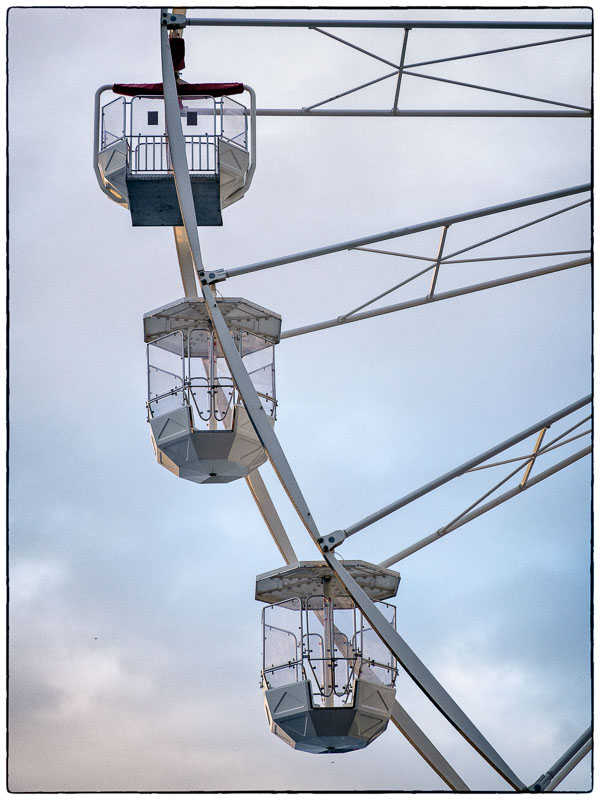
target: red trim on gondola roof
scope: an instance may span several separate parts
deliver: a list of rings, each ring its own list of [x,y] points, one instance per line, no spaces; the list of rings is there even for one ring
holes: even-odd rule
[[[198,84],[181,82],[177,84],[178,95],[182,96],[199,95],[217,97],[226,95],[241,94],[244,90],[244,85],[241,83],[208,83]],[[163,96],[163,83],[150,83],[148,84],[114,84],[112,88],[113,92],[128,96]]]

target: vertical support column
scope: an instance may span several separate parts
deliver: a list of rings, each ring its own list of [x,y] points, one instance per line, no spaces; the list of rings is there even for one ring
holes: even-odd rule
[[[330,708],[334,707],[335,678],[335,669],[333,661],[334,655],[333,622],[333,598],[331,592],[331,579],[327,575],[323,580],[324,610],[322,623],[324,632],[324,656],[323,673],[325,697],[324,698],[324,706]]]

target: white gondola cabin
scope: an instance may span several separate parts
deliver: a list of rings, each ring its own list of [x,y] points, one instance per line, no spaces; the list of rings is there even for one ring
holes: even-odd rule
[[[178,476],[199,483],[223,483],[244,477],[266,461],[266,455],[252,425],[227,365],[203,299],[185,298],[144,315],[144,333],[147,346],[148,394],[147,409],[153,444],[158,462]],[[280,316],[242,298],[218,298],[217,302],[269,420],[274,424],[276,413],[274,346],[279,340],[281,323]]]
[[[393,709],[397,668],[395,660],[376,634],[330,568],[325,562],[299,562],[259,576],[256,581],[256,599],[270,604],[263,609],[263,657],[262,680],[267,718],[272,732],[295,749],[311,753],[342,753],[364,748],[385,731]],[[395,628],[395,607],[382,601],[396,594],[400,578],[399,573],[362,561],[345,561],[344,566]]]
[[[133,226],[182,226],[182,221],[171,164],[161,84],[117,84],[101,87],[96,93],[96,127],[94,141],[94,168],[100,187],[110,199],[130,210]],[[188,84],[178,80],[179,104],[198,226],[222,226],[221,211],[244,196],[250,185],[255,166],[255,103],[252,89],[239,83],[225,84]],[[230,96],[248,91],[251,98],[251,111]],[[110,89],[118,96],[101,105],[102,96]]]

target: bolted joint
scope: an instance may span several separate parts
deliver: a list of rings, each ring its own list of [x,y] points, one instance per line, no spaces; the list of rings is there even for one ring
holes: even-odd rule
[[[528,787],[527,786],[527,791],[535,793],[541,792],[545,791],[546,787],[550,784],[553,776],[547,772],[540,776],[535,783]]]
[[[186,27],[187,23],[186,15],[182,14],[175,14],[166,12],[162,12],[162,24],[168,28],[166,29],[173,30],[182,29]]]
[[[222,281],[226,279],[227,275],[224,269],[217,269],[213,270],[207,270],[199,271],[198,274],[201,285],[210,285]]]
[[[346,532],[343,530],[337,530],[323,537],[319,537],[318,542],[324,553],[332,550],[346,539]]]

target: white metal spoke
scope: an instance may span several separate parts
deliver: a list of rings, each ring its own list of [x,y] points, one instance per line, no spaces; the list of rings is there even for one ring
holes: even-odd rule
[[[521,281],[539,277],[561,271],[586,265],[591,263],[591,257],[570,262],[566,262],[548,267],[476,284],[440,293],[430,298],[424,297],[378,308],[367,312],[355,313],[351,316],[337,318],[292,329],[282,332],[281,339],[288,338],[366,319],[377,316],[404,310],[469,294]]]
[[[564,207],[548,214],[544,215],[485,239],[449,254],[440,260],[443,264],[456,256],[473,250],[484,245],[505,237],[528,228],[585,205],[591,203],[591,198],[586,200]]]
[[[485,262],[547,257],[584,254],[588,254],[592,251],[588,250],[576,250],[534,253],[517,254],[487,257],[482,257],[471,259],[454,259],[450,260],[444,259],[445,264],[481,263]],[[372,248],[366,247],[358,247],[353,249],[358,251],[389,255],[418,260],[426,261],[432,263],[432,259],[429,257]]]
[[[528,100],[581,111],[590,112],[591,110],[585,107],[522,94],[464,82],[436,76],[428,75],[407,70],[405,70],[404,74],[419,78],[441,82],[464,87]]]
[[[373,118],[502,118],[529,119],[551,119],[555,118],[586,119],[591,118],[591,111],[566,110],[557,108],[550,110],[534,110],[530,109],[516,110],[474,109],[467,110],[454,108],[442,109],[399,109],[395,111],[391,109],[322,109],[310,110],[302,108],[257,108],[257,116],[270,117],[324,117]]]
[[[561,109],[543,110],[499,110],[477,109],[468,110],[452,108],[436,110],[432,109],[399,109],[395,111],[389,108],[377,109],[324,109],[318,108],[311,110],[304,107],[298,108],[257,108],[257,116],[268,117],[309,117],[382,118],[491,118],[536,119],[587,119],[591,118],[591,111],[565,110]]]
[[[471,791],[467,785],[446,760],[396,699],[393,705],[391,720],[401,733],[429,765],[449,787],[453,792],[466,792]]]
[[[220,27],[249,27],[354,28],[394,29],[398,28],[460,30],[590,30],[593,26],[588,22],[549,21],[522,21],[508,20],[499,22],[486,20],[464,20],[460,21],[434,20],[418,20],[332,19],[263,19],[241,18],[188,18],[184,21],[187,26]]]
[[[173,228],[176,249],[180,271],[185,297],[198,297],[198,292],[196,280],[196,273],[186,232],[184,226],[178,226]]]
[[[529,43],[501,48],[492,49],[483,51],[438,59],[435,59],[407,64],[405,68],[412,68],[419,67],[465,59],[473,58],[488,55],[513,51],[573,40],[585,38],[590,38],[592,34],[582,34],[574,36]]]
[[[495,214],[589,191],[591,188],[590,184],[584,184],[557,191],[525,198],[518,200],[426,222],[368,236],[361,237],[338,243],[234,268],[225,269],[226,278],[271,268],[341,251],[353,249],[365,245],[404,236]],[[555,213],[560,213],[576,206],[572,206]],[[552,214],[543,218],[549,218]]]
[[[297,563],[298,559],[260,473],[257,468],[246,477],[247,484],[266,525],[286,564]]]
[[[383,567],[389,567],[453,531],[473,520],[492,509],[512,498],[520,495],[526,490],[534,486],[591,453],[593,448],[588,446],[532,478],[523,488],[519,485],[501,495],[469,514],[461,518],[458,522],[444,526],[432,534],[422,539],[390,557],[379,564]]]
[[[537,792],[551,790],[550,785],[567,766],[569,766],[569,770],[562,775],[563,778],[589,750],[588,743],[591,748],[592,736],[592,729],[590,726],[563,755],[552,766],[548,771],[541,776],[530,788]],[[558,784],[557,781],[552,788]]]
[[[398,65],[391,61],[375,54],[350,42],[332,34],[329,32],[324,30],[320,27],[316,27],[311,26],[312,29],[337,41],[347,46],[386,64],[394,67],[398,70]]]
[[[496,240],[512,234],[590,202],[586,200],[580,203],[569,206],[506,231],[461,249],[445,257],[441,257],[449,225],[445,225],[442,229],[441,241],[436,259],[427,259],[423,257],[413,256],[408,257],[429,261],[429,265],[411,276],[351,310],[337,317],[338,322],[352,321],[350,318],[363,309],[411,282],[433,269],[434,273],[426,300],[430,301],[434,299],[434,293],[441,264],[473,262],[491,260],[504,260],[500,257],[495,257],[488,259],[461,260],[451,261],[454,256],[470,251]],[[393,255],[401,255],[387,251],[379,251],[371,249],[370,252],[378,252]],[[355,248],[361,250],[367,250],[367,248]]]
[[[347,96],[369,86],[373,85],[396,75],[398,70],[396,70],[387,74],[362,84],[344,92],[338,94],[327,99],[310,105],[304,108],[303,111],[310,111],[342,97]]]
[[[546,446],[538,451],[537,458],[551,452],[591,433],[592,429],[591,428],[577,435],[564,440],[552,446]],[[526,455],[487,464],[475,467],[468,471],[469,473],[511,463],[526,461],[530,456]]]
[[[253,426],[278,476],[307,529],[316,542],[320,535],[309,509],[266,414],[219,308],[209,286],[201,281],[204,300],[225,358]],[[175,81],[166,27],[161,27],[161,47],[165,111],[169,143],[179,203],[193,261],[200,277],[204,276],[199,243],[190,178],[188,170]]]
[[[554,790],[574,768],[592,749],[593,742],[591,736],[590,736],[584,745],[556,775],[545,788],[543,792],[549,792]]]
[[[427,297],[428,301],[433,298],[437,281],[445,243],[447,234],[450,226],[443,226],[437,257],[433,266],[434,271],[432,277],[430,287]]]
[[[473,467],[486,461],[501,452],[520,442],[539,431],[540,429],[548,426],[588,404],[591,400],[591,394],[583,398],[522,431],[434,480],[354,524],[344,529],[345,538],[350,536],[369,526],[375,522],[396,511],[444,484],[463,474]]]

